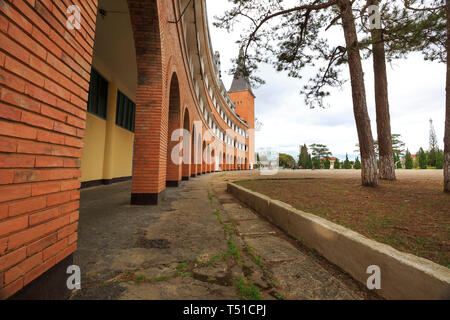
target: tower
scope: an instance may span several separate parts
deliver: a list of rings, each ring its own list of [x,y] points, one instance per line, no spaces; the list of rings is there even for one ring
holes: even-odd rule
[[[255,158],[255,97],[248,79],[242,75],[238,71],[234,76],[232,84],[228,93],[232,101],[235,103],[236,107],[235,111],[239,116],[242,119],[248,124],[249,130],[248,141],[249,163],[251,167],[256,163]],[[241,48],[240,54],[239,65],[242,61],[243,52]],[[238,65],[238,70],[242,70],[244,66]]]

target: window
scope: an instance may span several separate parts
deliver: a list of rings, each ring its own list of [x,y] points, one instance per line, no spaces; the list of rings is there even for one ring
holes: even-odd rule
[[[134,132],[135,114],[135,110],[136,106],[134,102],[132,101],[118,89],[117,101],[116,116],[116,125],[128,130]]]
[[[107,106],[108,81],[98,73],[98,71],[93,68],[92,69],[90,83],[88,101],[88,112],[96,115],[106,120]]]

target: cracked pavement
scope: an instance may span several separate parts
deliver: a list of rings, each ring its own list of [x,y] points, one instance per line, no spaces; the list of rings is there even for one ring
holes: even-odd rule
[[[150,299],[191,300],[254,299],[256,296],[245,296],[236,284],[240,278],[250,287],[255,289],[262,299],[372,299],[378,298],[347,275],[294,240],[289,238],[274,226],[239,202],[226,191],[226,182],[258,177],[257,172],[239,171],[235,172],[221,172],[204,175],[182,182],[180,187],[166,189],[161,205],[150,207],[129,205],[131,183],[127,182],[81,190],[78,251],[74,255],[74,263],[80,267],[82,274],[82,289],[72,293],[71,299]]]

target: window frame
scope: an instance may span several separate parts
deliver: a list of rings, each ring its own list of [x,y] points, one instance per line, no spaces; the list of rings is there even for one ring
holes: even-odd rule
[[[116,107],[116,119],[115,124],[120,127],[126,130],[134,133],[135,129],[135,125],[136,105],[131,99],[120,90],[118,88],[117,92]]]
[[[107,120],[108,98],[109,81],[104,77],[101,74],[98,70],[92,67],[90,76],[89,91],[88,95],[87,112],[88,112],[105,120]],[[102,98],[102,92],[105,95]],[[101,97],[103,101],[100,100]]]

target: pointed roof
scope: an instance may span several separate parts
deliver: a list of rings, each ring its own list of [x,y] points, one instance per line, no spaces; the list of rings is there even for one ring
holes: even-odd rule
[[[229,90],[229,92],[244,91],[248,90],[254,96],[255,96],[252,91],[250,83],[247,77],[245,77],[242,75],[238,74],[237,70],[234,76],[233,81]],[[243,48],[240,49],[238,64],[237,69],[239,70],[243,70],[243,61],[242,59],[244,55]]]

